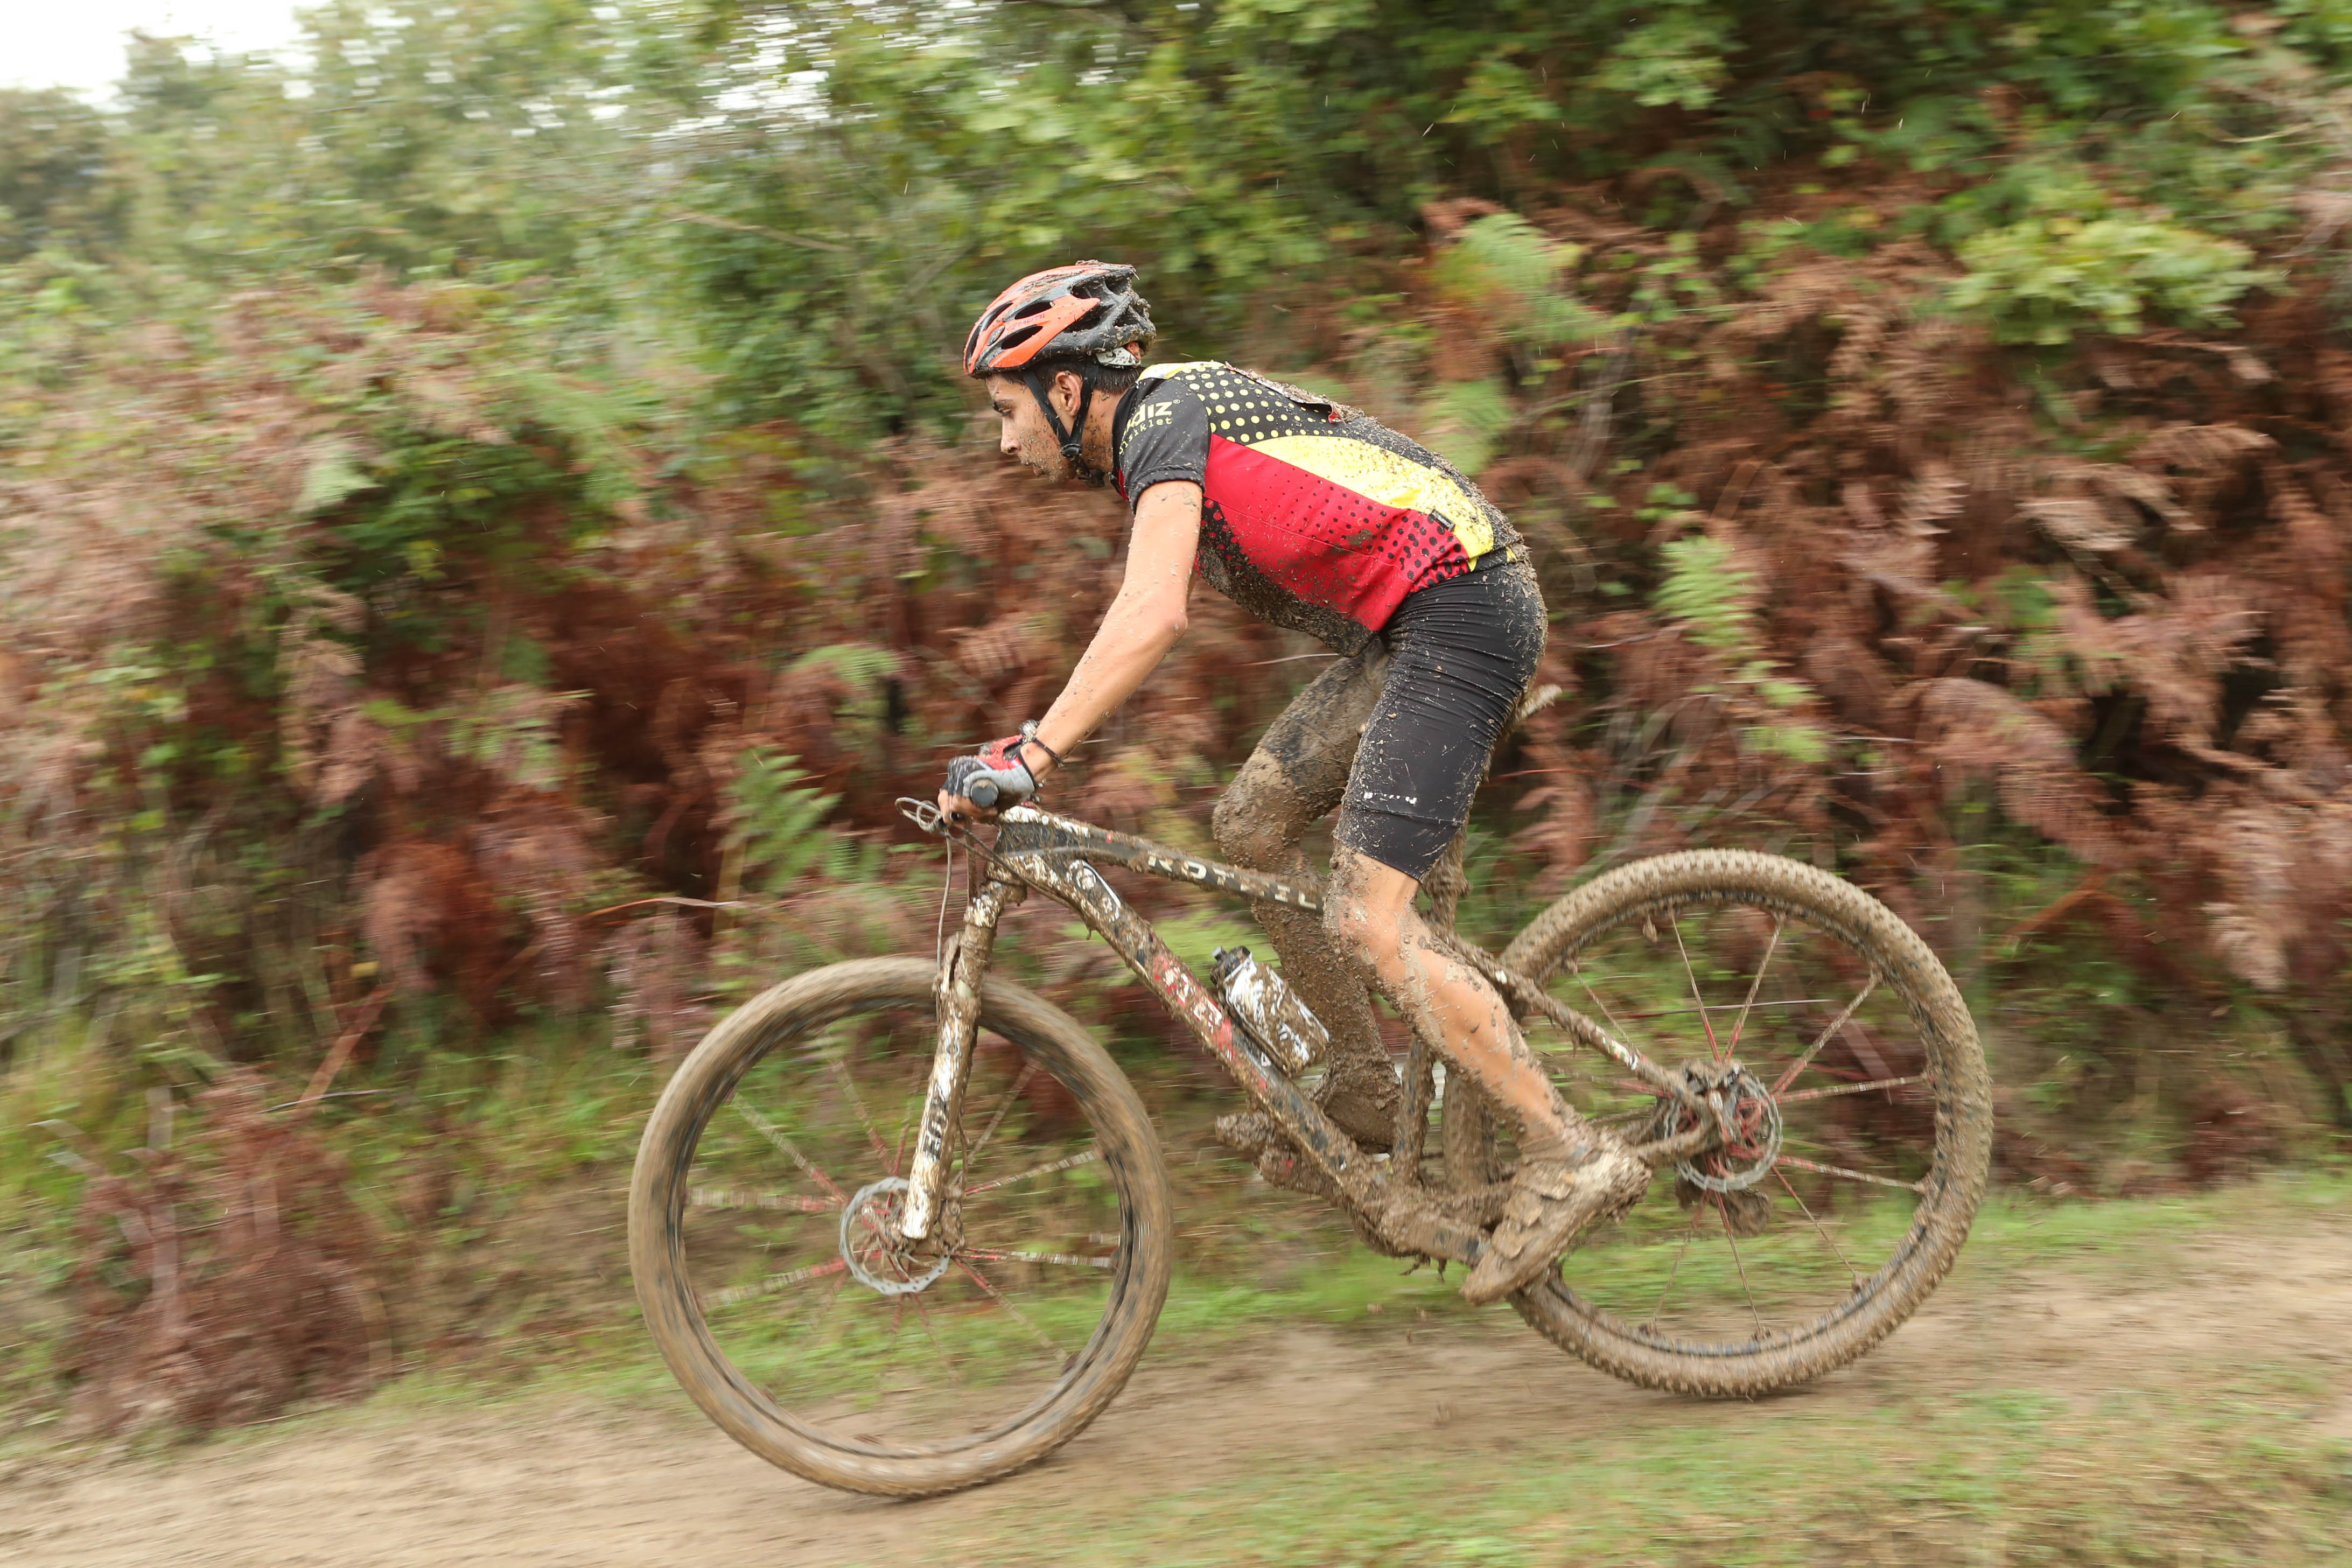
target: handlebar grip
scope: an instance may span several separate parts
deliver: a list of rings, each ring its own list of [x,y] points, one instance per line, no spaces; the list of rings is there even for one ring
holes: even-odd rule
[[[975,805],[984,809],[992,808],[996,804],[999,794],[998,787],[992,780],[984,777],[974,781],[969,785],[966,794],[968,798]]]

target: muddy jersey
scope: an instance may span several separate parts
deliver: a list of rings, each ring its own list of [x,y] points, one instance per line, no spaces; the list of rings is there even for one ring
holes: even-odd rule
[[[1200,362],[1150,366],[1119,408],[1113,433],[1117,484],[1131,507],[1152,484],[1189,479],[1204,491],[1196,567],[1212,586],[1262,620],[1307,632],[1344,653],[1354,653],[1385,625],[1409,593],[1510,557],[1520,541],[1500,512],[1454,466],[1357,411],[1220,363]]]

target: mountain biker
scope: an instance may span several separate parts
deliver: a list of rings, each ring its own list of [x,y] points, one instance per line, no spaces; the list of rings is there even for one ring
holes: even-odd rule
[[[951,764],[939,806],[950,815],[981,816],[966,793],[983,776],[999,784],[999,805],[1024,798],[1144,681],[1182,636],[1195,574],[1265,621],[1309,632],[1342,655],[1276,720],[1214,814],[1220,851],[1247,868],[1296,878],[1307,869],[1300,842],[1309,823],[1338,807],[1324,916],[1256,904],[1290,983],[1331,1033],[1324,1111],[1366,1146],[1389,1146],[1400,1088],[1381,1049],[1365,983],[1379,989],[1423,1041],[1476,1080],[1518,1125],[1520,1159],[1501,1219],[1463,1290],[1478,1303],[1531,1284],[1586,1224],[1618,1214],[1647,1187],[1649,1170],[1562,1101],[1488,982],[1439,950],[1412,905],[1422,882],[1462,826],[1495,743],[1532,678],[1545,640],[1547,616],[1525,548],[1502,515],[1451,465],[1355,410],[1218,362],[1143,364],[1153,325],[1129,266],[1085,260],[1024,277],[990,303],[967,337],[965,372],[984,381],[1001,426],[1000,448],[1050,479],[1114,480],[1134,518],[1121,588],[1068,682],[1042,721]]]

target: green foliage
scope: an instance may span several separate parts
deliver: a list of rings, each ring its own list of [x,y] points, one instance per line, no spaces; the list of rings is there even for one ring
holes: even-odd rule
[[[898,660],[887,648],[864,643],[841,643],[819,647],[797,658],[789,669],[797,676],[819,673],[827,676],[847,696],[833,710],[836,727],[843,740],[863,756],[877,762],[890,721],[887,680],[898,669]]]
[[[2332,67],[2340,68],[2352,57],[2352,5],[2344,0],[2276,0],[2269,10],[2284,24],[2278,36],[2282,43]]]
[[[1721,8],[1704,0],[1672,0],[1652,10],[1608,55],[1592,79],[1596,87],[1625,94],[1643,108],[1676,107],[1685,110],[1702,110],[1714,103],[1731,73],[1727,58],[1736,46],[1735,23]]]
[[[1435,450],[1470,476],[1475,476],[1492,460],[1497,442],[1515,418],[1515,410],[1506,391],[1493,380],[1480,380],[1444,384],[1424,401],[1422,411],[1423,432]]]
[[[796,767],[793,758],[776,756],[755,747],[744,752],[740,766],[728,790],[730,827],[726,843],[730,850],[740,854],[747,883],[770,894],[782,895],[799,890],[803,880],[825,865],[836,840],[824,825],[837,798],[807,787],[808,775]]]
[[[492,688],[448,714],[446,744],[449,756],[471,763],[516,784],[536,791],[554,791],[563,786],[566,772],[558,725],[563,707],[586,697],[587,693],[551,695],[525,685],[512,684]]]
[[[2136,332],[2150,312],[2189,326],[2227,322],[2229,306],[2250,289],[2276,283],[2277,273],[2251,265],[2252,252],[2242,244],[2150,217],[2113,216],[2084,222],[2066,217],[2036,217],[1965,240],[1958,252],[1969,273],[1952,286],[1946,298],[1957,310],[1986,316],[2000,342],[2059,344],[2081,331]]]
[[[2127,199],[2161,198],[2188,227],[2221,235],[2273,229],[2315,149],[2245,88],[2277,95],[2336,61],[2348,27],[2335,0],[2290,0],[2267,34],[2200,0],[1978,0],[1954,8],[1873,0],[1827,15],[1752,0],[1675,0],[1633,14],[1592,4],[1266,0],[1221,5],[954,6],[818,0],[788,7],[656,0],[603,8],[574,0],[339,0],[304,14],[312,61],[298,82],[270,60],[192,55],[167,39],[137,47],[116,117],[22,93],[0,103],[0,258],[49,242],[82,257],[123,251],[221,281],[293,267],[478,276],[503,263],[547,271],[577,307],[629,339],[632,363],[692,365],[721,425],[779,417],[831,439],[957,423],[969,405],[941,368],[975,309],[1017,272],[1085,251],[1140,261],[1176,353],[1202,353],[1267,304],[1324,300],[1362,283],[1421,203],[1444,191],[1512,202],[1534,186],[1640,174],[1655,222],[1746,202],[1746,171],[1814,156],[1944,174],[1958,184],[1885,232],[1927,225],[1950,244],[2019,223],[2017,202],[1969,203],[2019,165],[2036,184],[2097,163]],[[1985,241],[1985,265],[2053,291],[2056,316],[2110,321],[2118,292],[2198,317],[2252,264],[2206,253],[2158,278],[2138,249],[2190,241],[2145,227],[2059,247],[2024,233]],[[1508,213],[1471,224],[1439,269],[1441,287],[1492,299],[1513,342],[1532,353],[1591,339],[1603,318],[1553,285],[1577,258]],[[1709,306],[1663,273],[1633,306],[1647,321]],[[35,291],[81,285],[51,269]]]
[[[1434,279],[1446,296],[1480,313],[1512,338],[1541,350],[1598,339],[1607,328],[1604,320],[1565,290],[1562,276],[1573,269],[1583,254],[1581,247],[1551,239],[1518,215],[1507,213],[1480,217],[1465,226],[1455,242],[1443,253],[1434,269]]]
[[[135,228],[142,250],[217,276],[261,276],[292,262],[328,268],[369,260],[405,271],[511,258],[564,266],[593,238],[574,227],[590,208],[626,206],[619,45],[591,6],[577,0],[333,0],[302,13],[310,63],[298,83],[263,58],[190,57],[176,41],[147,38],[135,45],[122,90]]]
[[[0,89],[0,262],[18,260],[48,246],[101,247],[120,237],[121,194],[108,175],[114,132],[104,116],[63,90],[28,91]]]
[[[1660,616],[1687,626],[1693,641],[1717,653],[1738,654],[1751,648],[1755,584],[1751,574],[1736,564],[1729,545],[1704,534],[1667,542],[1661,549],[1666,570],[1654,596]]]
[[[1813,696],[1804,684],[1775,674],[1772,660],[1759,656],[1760,638],[1755,609],[1759,591],[1753,574],[1736,562],[1730,545],[1709,535],[1696,534],[1666,542],[1659,551],[1666,569],[1654,597],[1659,616],[1684,628],[1690,640],[1721,657],[1731,670],[1728,689],[1747,696],[1754,714],[1767,721],[1746,725],[1741,731],[1742,750],[1811,767],[1824,763],[1831,755],[1830,737],[1816,726],[1780,716],[1774,711],[1799,709]]]
[[[1641,9],[1518,0],[923,5],[908,0],[337,0],[306,12],[308,67],[140,43],[115,109],[0,93],[0,476],[9,530],[0,687],[11,875],[1,939],[9,1020],[105,1016],[145,1069],[185,1078],[241,1051],[263,1018],[306,1051],[345,999],[317,960],[395,851],[457,855],[494,818],[517,848],[494,908],[469,973],[534,1002],[548,954],[592,965],[604,930],[562,936],[597,877],[705,900],[751,889],[823,903],[728,925],[678,914],[661,941],[751,985],[817,952],[901,951],[913,926],[878,879],[886,793],[1049,695],[1073,650],[1100,543],[1076,501],[1006,499],[965,459],[972,402],[951,361],[971,313],[1013,274],[1086,253],[1139,263],[1171,354],[1295,365],[1483,476],[1535,545],[1561,627],[1597,607],[1646,623],[1595,640],[1597,683],[1662,620],[1744,779],[1802,778],[1875,813],[1874,773],[1831,774],[1846,731],[1885,693],[1807,686],[1846,612],[1809,602],[1781,616],[1777,561],[1874,509],[1916,541],[1939,536],[1928,463],[1964,468],[1933,388],[1853,361],[1921,327],[1931,276],[1968,268],[1944,300],[2015,342],[2217,321],[2303,242],[2297,195],[2321,189],[2352,10],[2314,0],[2244,14],[2192,0],[1864,0],[1829,11],[1748,0],[1675,0]],[[1194,723],[1139,737],[1098,799],[1163,836],[1205,843],[1203,801],[1299,668],[1231,632]],[[2030,699],[2078,696],[2047,572],[1904,596],[1901,630]],[[2034,389],[2081,453],[2116,446],[2115,419],[2176,418],[2109,382],[2095,410],[2073,362],[2045,354]],[[1754,457],[1803,489],[1787,532],[1720,471]],[[1570,779],[1600,733],[1565,721],[1533,778]],[[449,984],[451,937],[419,916],[415,944]],[[1644,777],[1653,711],[1603,778]],[[1696,533],[1651,550],[1705,510],[1751,555]],[[425,869],[408,873],[456,922],[471,906]],[[1558,791],[1561,837],[1591,830]]]

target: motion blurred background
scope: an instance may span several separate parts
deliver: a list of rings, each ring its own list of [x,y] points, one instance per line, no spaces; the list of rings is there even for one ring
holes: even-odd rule
[[[1656,849],[1738,844],[1810,858],[1868,887],[1919,926],[1971,996],[2000,1086],[1997,1180],[2054,1197],[2144,1196],[2329,1159],[2352,1120],[2344,932],[2352,885],[2352,0],[1591,4],[1374,0],[349,1],[222,16],[211,43],[141,35],[107,86],[61,63],[0,99],[0,1405],[85,1431],[249,1420],[425,1366],[518,1373],[634,1337],[613,1194],[666,1069],[730,1004],[817,962],[929,948],[948,868],[896,817],[953,753],[1043,711],[1115,587],[1123,518],[1111,494],[1047,489],[1005,463],[955,353],[975,310],[1013,276],[1082,255],[1139,264],[1171,358],[1226,357],[1356,402],[1467,469],[1531,539],[1555,619],[1542,678],[1565,691],[1498,760],[1476,816],[1465,929],[1496,942],[1581,876]],[[1204,596],[1187,641],[1054,792],[1059,808],[1203,851],[1215,793],[1321,653]],[[1107,1035],[1179,1138],[1229,1104],[1215,1073],[1066,917],[1029,910],[1013,948],[1024,978]],[[1237,1222],[1239,1167],[1197,1166],[1185,1267],[1246,1273],[1321,1221]],[[273,1273],[240,1272],[236,1192],[261,1171],[289,1193]],[[1244,911],[1139,887],[1188,957],[1250,935]]]

